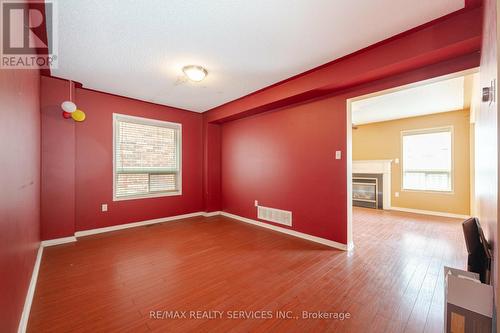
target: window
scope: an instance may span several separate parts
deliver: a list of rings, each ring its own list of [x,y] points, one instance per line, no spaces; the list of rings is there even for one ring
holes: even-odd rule
[[[118,200],[175,195],[181,195],[181,124],[167,122],[143,118],[114,114],[113,118],[114,140],[114,200]]]
[[[410,131],[402,132],[403,172],[403,189],[410,190],[439,191],[452,191],[452,127],[442,128],[418,131]]]

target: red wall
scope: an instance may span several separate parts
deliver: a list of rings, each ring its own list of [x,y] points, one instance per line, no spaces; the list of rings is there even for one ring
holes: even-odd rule
[[[346,243],[346,166],[343,160],[334,160],[335,149],[345,151],[345,112],[341,112],[342,105],[334,99],[328,99],[282,110],[258,115],[228,123],[222,124],[222,188],[223,210],[238,215],[256,219],[256,210],[253,200],[258,200],[260,205],[293,211],[293,229],[298,231],[343,243]]]
[[[203,211],[202,175],[203,159],[202,114],[191,112],[84,89],[76,89],[76,103],[87,115],[86,121],[79,123],[63,119],[60,114],[60,108],[54,107],[55,103],[51,98],[56,97],[58,105],[62,100],[60,96],[67,96],[68,92],[67,82],[53,78],[44,77],[42,81],[42,90],[50,92],[50,96],[43,100],[42,109],[51,115],[44,115],[43,127],[45,184],[58,184],[53,193],[47,185],[41,195],[48,198],[45,202],[47,211],[51,211],[51,218],[42,218],[43,240],[73,235],[73,230],[79,231],[188,213]],[[180,123],[183,128],[182,148],[183,162],[183,195],[112,202],[112,189],[112,159],[112,116],[113,112]],[[101,212],[99,206],[104,203],[108,203],[108,212]],[[70,213],[74,201],[74,217]],[[74,138],[70,138],[74,126]],[[74,188],[72,188],[73,179],[71,171],[74,175]],[[57,142],[64,142],[60,148]],[[63,206],[63,211],[58,209]]]
[[[493,284],[498,295],[498,218],[500,205],[498,205],[498,120],[498,105],[496,101],[492,103],[486,102],[481,103],[480,110],[477,114],[475,127],[476,139],[476,164],[475,168],[476,176],[476,199],[480,221],[493,248],[494,255],[493,272]],[[481,54],[480,87],[490,87],[492,79],[497,81],[496,86],[498,87],[498,73],[497,15],[496,0],[485,0],[485,12],[482,49]],[[498,297],[496,297],[496,303],[498,308]],[[498,88],[496,94],[498,97]],[[497,330],[500,331],[500,325]]]
[[[342,243],[347,244],[346,139],[346,100],[350,98],[478,66],[479,56],[475,53],[367,84],[324,99],[304,103],[222,124],[222,206],[224,211],[256,220],[256,210],[253,200],[258,200],[260,205],[293,211],[293,229],[305,233]],[[335,160],[335,150],[342,151],[342,160]]]
[[[42,175],[41,188],[41,236],[43,240],[65,237],[74,235],[75,226],[75,125],[73,121],[64,121],[61,116],[61,102],[68,99],[69,90],[67,81],[53,79],[41,76],[41,107],[42,129],[42,156],[41,171]]]
[[[0,70],[0,170],[0,298],[0,332],[16,332],[26,297],[40,241],[39,221],[40,191],[40,125],[39,102],[39,71],[25,70]]]

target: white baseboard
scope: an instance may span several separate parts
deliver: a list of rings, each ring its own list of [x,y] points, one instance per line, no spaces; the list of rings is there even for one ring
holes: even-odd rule
[[[404,212],[420,214],[426,215],[430,215],[444,217],[454,218],[461,219],[465,219],[463,220],[470,218],[470,216],[466,215],[449,213],[445,212],[432,211],[415,209],[399,207],[395,207],[393,206],[389,209],[391,210]]]
[[[192,213],[161,218],[154,219],[143,221],[124,224],[106,227],[87,230],[79,231],[75,232],[75,236],[79,237],[114,231],[130,228],[160,223],[181,219],[194,217],[199,216],[205,216],[206,212],[196,212]]]
[[[221,215],[221,211],[215,211],[213,212],[204,212],[203,215],[205,217],[209,217]]]
[[[255,220],[243,217],[233,214],[225,212],[220,212],[220,215],[247,223],[279,232],[318,243],[331,247],[345,251],[352,249],[352,246],[348,246],[345,244],[340,243],[322,238],[303,233],[289,229],[269,224]]]
[[[76,238],[75,236],[71,236],[69,237],[59,238],[57,239],[45,240],[41,242],[41,246],[44,247],[57,245],[74,242],[78,240]]]
[[[33,270],[24,305],[23,310],[18,328],[18,333],[25,333],[27,328],[31,307],[34,295],[37,281],[41,262],[43,251],[43,247],[44,246],[40,245],[37,254],[36,259]]]
[[[209,217],[221,215],[251,224],[269,229],[318,243],[345,251],[353,249],[353,244],[348,245],[303,233],[285,228],[246,218],[236,215],[220,211],[216,211],[212,212],[198,212],[174,216],[136,222],[125,224],[106,227],[80,231],[75,232],[75,236],[66,237],[62,238],[42,241],[41,246],[44,247],[68,243],[77,241],[77,237],[87,236],[102,233],[143,226],[194,217],[200,216]]]

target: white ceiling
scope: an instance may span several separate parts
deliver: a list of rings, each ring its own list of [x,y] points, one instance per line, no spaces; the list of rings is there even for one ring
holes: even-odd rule
[[[352,114],[352,124],[357,125],[385,121],[443,112],[459,110],[470,105],[470,94],[464,93],[465,81],[465,77],[460,77],[414,87],[380,95],[352,102],[351,106]]]
[[[464,0],[355,0],[145,0],[141,1],[123,0],[58,0],[58,68],[52,69],[52,75],[81,82],[84,87],[166,105],[202,112],[360,49],[374,43],[464,7]],[[181,68],[189,64],[202,65],[210,72],[202,83],[181,82]]]

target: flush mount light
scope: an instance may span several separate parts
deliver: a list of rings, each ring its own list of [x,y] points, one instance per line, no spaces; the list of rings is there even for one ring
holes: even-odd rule
[[[183,67],[183,71],[186,76],[192,81],[198,82],[203,80],[207,75],[208,73],[206,69],[201,66],[191,65],[190,65]]]

